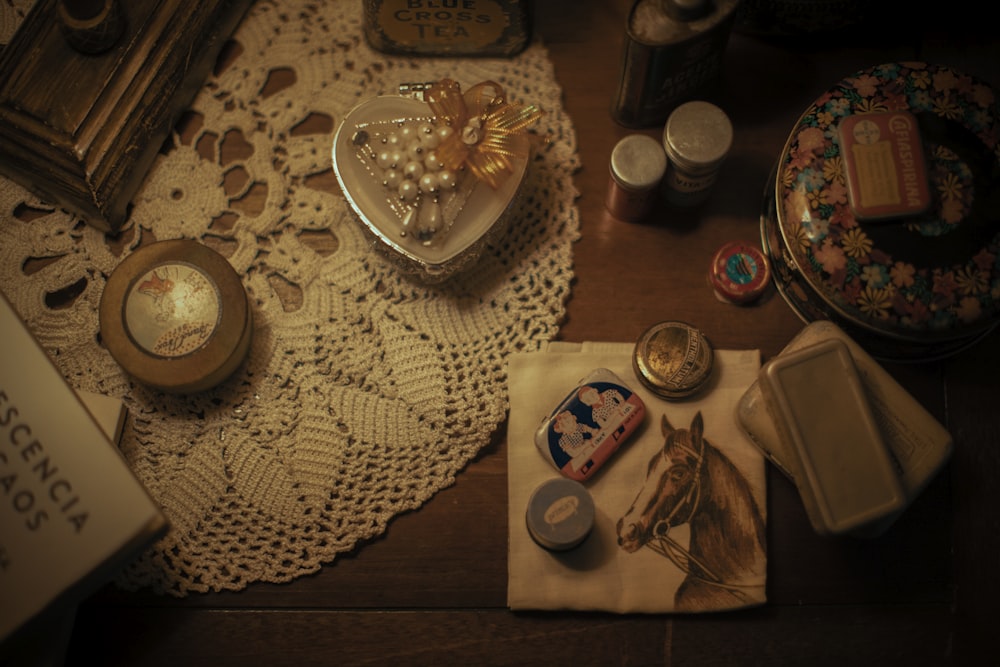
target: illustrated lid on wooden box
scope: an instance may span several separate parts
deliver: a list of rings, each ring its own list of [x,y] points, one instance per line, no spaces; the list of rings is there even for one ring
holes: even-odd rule
[[[761,234],[774,263],[776,282],[788,302],[807,320],[831,318],[873,346],[876,356],[918,359],[955,353],[994,328],[1000,319],[1000,225],[1000,131],[994,91],[985,83],[947,67],[923,62],[887,63],[853,74],[825,92],[806,110],[791,133],[778,162],[773,189],[766,197]]]
[[[405,95],[383,95],[364,101],[347,113],[335,134],[332,151],[333,170],[354,214],[372,238],[374,245],[402,271],[427,282],[439,282],[472,265],[488,244],[504,232],[527,174],[534,136],[527,131],[543,113],[535,106],[510,103],[502,87],[491,81],[479,83],[463,93],[458,82],[445,79],[427,84],[404,84],[400,89]]]

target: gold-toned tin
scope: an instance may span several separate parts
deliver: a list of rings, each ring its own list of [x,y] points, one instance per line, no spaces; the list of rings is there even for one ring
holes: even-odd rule
[[[710,377],[713,367],[714,351],[706,337],[697,329],[686,323],[677,321],[665,321],[652,326],[639,337],[633,353],[633,367],[638,378],[646,387],[662,398],[675,400],[689,397],[699,391]]]
[[[213,387],[230,376],[248,355],[252,331],[252,311],[240,278],[226,259],[206,246],[191,240],[173,240],[159,242],[140,249],[130,255],[117,267],[108,280],[101,298],[100,311],[101,335],[107,349],[124,370],[144,384],[171,393],[192,393]]]
[[[364,0],[364,30],[366,38],[373,48],[387,53],[416,56],[513,56],[525,49],[531,38],[532,26],[532,9],[530,0]]]

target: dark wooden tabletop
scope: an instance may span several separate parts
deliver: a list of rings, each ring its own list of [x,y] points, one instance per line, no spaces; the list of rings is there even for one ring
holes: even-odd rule
[[[178,599],[104,589],[79,607],[66,658],[69,665],[350,665],[354,664],[739,665],[971,665],[984,647],[992,654],[999,590],[1000,494],[1000,332],[974,347],[945,361],[886,365],[887,370],[951,431],[956,445],[951,461],[888,532],[876,540],[820,537],[813,532],[793,485],[772,467],[768,466],[768,604],[751,610],[707,615],[621,615],[601,613],[512,613],[507,607],[507,448],[503,431],[457,479],[422,508],[394,519],[384,534],[313,575],[285,585],[254,584],[241,592],[199,595]],[[727,239],[758,240],[762,192],[792,126],[811,101],[843,77],[875,64],[901,60],[939,62],[984,79],[1000,91],[1000,40],[990,35],[987,17],[954,10],[966,2],[942,4],[936,14],[915,15],[916,6],[887,2],[900,8],[835,35],[777,38],[736,32],[729,43],[719,102],[736,127],[733,150],[707,205],[693,213],[657,207],[648,222],[627,224],[611,218],[603,206],[611,147],[630,131],[614,123],[608,110],[619,75],[627,0],[543,0],[536,3],[536,32],[548,46],[577,135],[582,168],[576,176],[583,238],[575,246],[575,280],[560,340],[628,341],[654,322],[677,318],[701,328],[717,348],[758,348],[765,359],[776,354],[804,325],[778,295],[741,309],[719,302],[706,288],[706,266],[713,252]],[[629,274],[629,292],[608,273]]]

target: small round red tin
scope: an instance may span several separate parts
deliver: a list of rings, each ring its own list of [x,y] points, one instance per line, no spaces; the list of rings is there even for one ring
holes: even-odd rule
[[[757,300],[768,287],[770,276],[770,269],[766,258],[761,250],[751,244],[740,241],[733,241],[725,244],[717,251],[712,260],[710,272],[710,282],[719,298],[735,304],[746,304]]]

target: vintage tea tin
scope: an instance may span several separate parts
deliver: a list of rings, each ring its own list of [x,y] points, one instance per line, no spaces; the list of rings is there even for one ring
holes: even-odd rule
[[[714,364],[714,351],[707,338],[695,327],[680,321],[664,321],[651,326],[638,339],[633,352],[633,369],[643,385],[662,398],[669,400],[679,400],[692,396],[704,387],[711,375]]]
[[[111,355],[124,370],[142,383],[165,392],[176,393],[193,393],[214,387],[231,375],[247,356],[252,335],[253,315],[248,296],[239,277],[226,259],[210,248],[192,240],[168,240],[142,247],[125,258],[108,279],[100,303],[101,337]]]
[[[374,49],[393,54],[419,56],[512,56],[522,51],[530,41],[532,29],[532,8],[530,0],[364,0],[364,32],[367,40]]]

